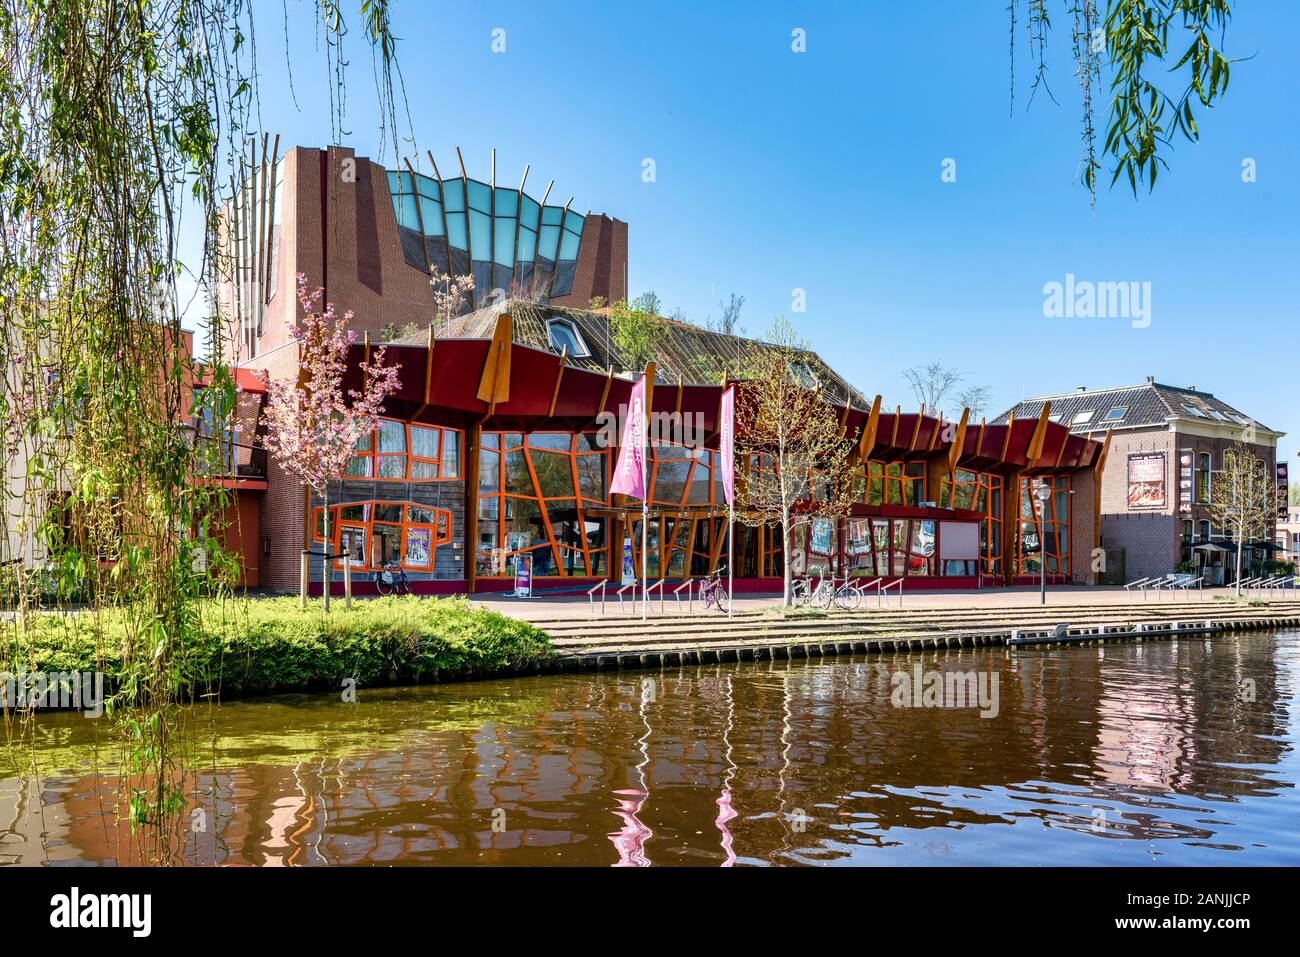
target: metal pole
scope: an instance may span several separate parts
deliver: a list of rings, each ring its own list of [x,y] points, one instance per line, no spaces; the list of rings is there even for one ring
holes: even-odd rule
[[[643,530],[642,565],[643,588],[642,621],[646,620],[648,599],[648,497],[650,490],[648,486],[648,474],[646,448],[648,437],[645,431],[648,425],[649,411],[643,408],[642,443],[642,454]]]
[[[734,499],[729,505],[728,550],[728,618],[732,618],[732,611],[734,604],[734,561],[733,554],[734,532]]]

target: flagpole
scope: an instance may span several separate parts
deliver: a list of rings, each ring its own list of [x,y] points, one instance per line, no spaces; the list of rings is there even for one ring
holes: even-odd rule
[[[644,445],[642,452],[643,514],[642,577],[643,577],[642,620],[646,620],[647,616],[648,594],[648,507],[647,466]]]
[[[731,618],[734,605],[734,559],[733,555],[734,533],[734,495],[733,501],[729,503],[728,550],[728,618]]]

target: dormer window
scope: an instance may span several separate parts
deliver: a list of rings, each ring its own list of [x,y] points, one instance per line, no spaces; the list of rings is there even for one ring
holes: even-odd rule
[[[789,363],[791,373],[795,380],[803,387],[810,390],[818,388],[819,380],[808,363],[802,360],[796,360]]]
[[[549,341],[553,349],[558,353],[566,349],[568,356],[574,358],[585,358],[590,356],[590,352],[576,326],[573,321],[565,318],[551,318],[547,324]]]

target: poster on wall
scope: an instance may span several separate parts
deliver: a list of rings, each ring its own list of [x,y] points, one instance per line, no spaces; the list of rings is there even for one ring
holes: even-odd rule
[[[1277,500],[1277,518],[1281,521],[1286,521],[1288,516],[1289,494],[1288,462],[1278,462],[1276,466]]]
[[[532,557],[527,555],[518,555],[515,561],[515,585],[514,596],[520,598],[532,598],[531,580]]]
[[[1127,502],[1129,510],[1152,509],[1163,509],[1166,505],[1166,453],[1132,453],[1128,458],[1128,469]]]
[[[623,546],[621,577],[620,585],[625,586],[635,583],[636,579],[631,541],[630,538],[625,536]]]
[[[826,519],[819,518],[814,520],[812,527],[811,546],[811,551],[817,554],[830,555],[831,548],[832,523]]]
[[[1179,512],[1190,512],[1193,498],[1194,464],[1194,452],[1190,449],[1182,449],[1179,454]]]
[[[429,566],[430,561],[432,538],[432,530],[427,528],[410,528],[407,533],[406,554],[404,563],[410,566],[422,568]]]

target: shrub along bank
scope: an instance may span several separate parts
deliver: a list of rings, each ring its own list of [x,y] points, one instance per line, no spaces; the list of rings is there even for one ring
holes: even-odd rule
[[[327,615],[316,601],[303,611],[294,597],[204,602],[192,634],[185,638],[180,678],[195,697],[214,693],[224,698],[295,691],[338,689],[346,679],[355,679],[357,687],[458,679],[530,669],[552,657],[548,637],[533,625],[476,607],[459,598],[436,599],[405,596],[353,602],[351,610],[336,601]],[[0,670],[38,672],[103,671],[109,688],[117,687],[126,648],[126,623],[121,613],[34,614],[21,634],[12,622],[3,631]],[[136,639],[137,655],[148,644]]]

